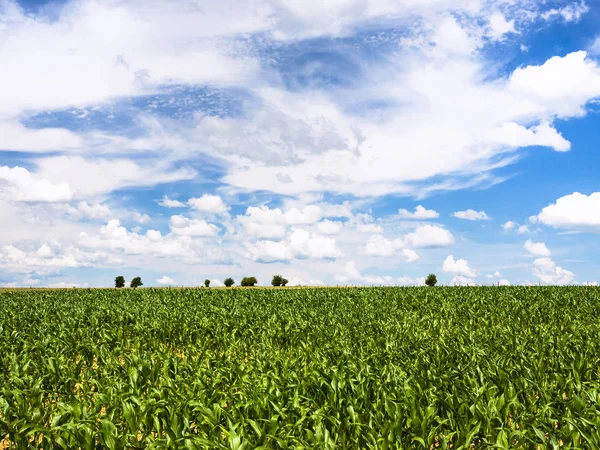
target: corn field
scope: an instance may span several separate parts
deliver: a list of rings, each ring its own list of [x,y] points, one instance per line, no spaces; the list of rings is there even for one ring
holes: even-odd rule
[[[459,287],[453,288],[185,289],[94,290],[90,289],[0,292],[0,448],[109,449],[257,449],[349,449],[600,448],[600,289],[591,287]]]

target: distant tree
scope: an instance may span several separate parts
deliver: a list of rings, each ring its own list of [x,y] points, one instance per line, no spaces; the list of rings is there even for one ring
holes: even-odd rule
[[[280,275],[274,275],[271,282],[272,286],[277,287],[282,285],[283,277]]]
[[[115,288],[121,288],[125,287],[125,280],[123,276],[117,276],[115,279]]]
[[[204,284],[207,289],[210,285],[210,281],[209,279],[205,279]]]
[[[285,278],[282,278],[281,285],[285,287],[288,282],[289,281]]]
[[[143,286],[143,283],[140,276],[133,278],[130,283],[130,287],[135,289],[135,288]]]
[[[426,285],[432,287],[436,285],[437,283],[437,278],[435,274],[429,274],[426,279],[425,282]]]
[[[234,282],[233,278],[228,278],[224,281],[224,285],[227,287],[230,287],[235,284],[235,280]]]
[[[241,282],[241,286],[248,287],[255,286],[253,285],[257,284],[257,279],[254,277],[244,277]]]

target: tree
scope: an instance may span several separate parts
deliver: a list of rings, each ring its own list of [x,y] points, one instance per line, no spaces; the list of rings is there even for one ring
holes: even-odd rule
[[[115,288],[121,288],[125,287],[125,280],[123,276],[117,276],[115,279]]]
[[[207,289],[210,285],[210,281],[209,279],[205,279],[204,284]]]
[[[274,275],[271,282],[272,286],[277,287],[282,285],[283,277],[280,275]]]
[[[230,287],[235,284],[235,280],[234,282],[233,278],[228,278],[224,281],[224,285],[227,287]]]
[[[136,288],[144,285],[143,284],[143,283],[140,276],[133,278],[130,283],[130,287],[135,289]]]
[[[435,274],[429,274],[426,279],[425,282],[426,285],[432,287],[436,285],[437,283],[437,278]]]
[[[282,278],[281,285],[285,287],[288,282],[289,281],[285,278]]]
[[[254,277],[244,277],[241,282],[241,286],[250,287],[254,286],[257,282],[257,279]]]

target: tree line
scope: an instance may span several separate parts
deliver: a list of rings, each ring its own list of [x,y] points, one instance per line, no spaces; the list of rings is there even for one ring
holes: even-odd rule
[[[286,286],[288,282],[288,280],[280,275],[273,275],[271,285],[275,287]],[[240,284],[243,287],[254,287],[258,282],[256,277],[244,277]],[[437,278],[435,274],[429,274],[425,281],[426,285],[431,287],[437,285]],[[130,288],[135,288],[143,286],[142,278],[138,276],[132,279],[130,283]],[[125,288],[125,279],[122,275],[115,278],[115,288]],[[232,286],[236,283],[233,278],[230,277],[224,280],[224,284],[227,288]],[[206,279],[203,284],[206,288],[210,287],[210,280]]]
[[[274,275],[271,282],[272,286],[278,287],[287,285],[288,280],[280,275]],[[240,285],[244,287],[254,287],[258,282],[256,277],[244,277],[241,282]],[[117,276],[115,279],[115,288],[124,288],[126,283],[124,276]],[[135,288],[143,286],[143,283],[140,276],[133,278],[130,283],[130,288]],[[230,277],[224,280],[224,284],[227,288],[232,286],[236,283],[233,278]],[[205,287],[210,287],[211,280],[207,279],[203,282]]]

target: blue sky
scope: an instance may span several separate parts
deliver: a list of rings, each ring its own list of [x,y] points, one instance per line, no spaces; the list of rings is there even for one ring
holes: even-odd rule
[[[256,276],[262,285],[278,272],[295,284],[415,285],[433,271],[442,284],[571,284],[600,282],[600,157],[596,147],[600,137],[600,7],[590,1],[429,0],[257,1],[213,0],[169,2],[132,0],[90,1],[0,0],[0,180],[0,286],[111,286],[116,275],[141,276],[146,285],[200,285],[206,277],[216,285],[227,277]]]

